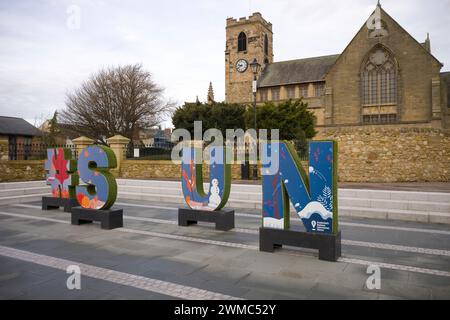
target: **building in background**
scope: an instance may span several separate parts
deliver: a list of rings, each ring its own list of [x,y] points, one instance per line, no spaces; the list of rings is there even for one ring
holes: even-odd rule
[[[22,118],[0,116],[0,160],[28,160],[31,155],[32,145],[36,138],[41,136],[41,132],[35,127]]]
[[[250,65],[254,58],[263,66],[258,78],[257,99],[258,103],[270,101],[274,102],[303,98],[309,108],[317,117],[317,129],[338,127],[394,124],[438,128],[450,128],[450,102],[449,97],[450,73],[441,73],[442,63],[433,55],[429,35],[423,43],[419,43],[378,4],[374,13],[354,37],[341,54],[278,62],[274,62],[272,24],[266,21],[260,13],[255,13],[248,18],[233,19],[229,17],[226,22],[225,79],[226,103],[250,103],[252,99],[252,83],[253,75]],[[374,20],[374,14],[379,14],[379,20]]]

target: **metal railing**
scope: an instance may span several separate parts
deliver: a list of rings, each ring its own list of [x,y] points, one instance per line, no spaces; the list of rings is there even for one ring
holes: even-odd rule
[[[75,160],[77,157],[77,153],[75,145],[71,144],[57,145],[52,145],[41,143],[10,143],[8,146],[8,160],[43,160],[47,158],[47,149],[54,148],[69,148],[72,152],[72,156]]]

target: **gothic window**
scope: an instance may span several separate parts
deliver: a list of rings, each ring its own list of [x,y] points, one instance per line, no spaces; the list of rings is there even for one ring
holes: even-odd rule
[[[280,99],[280,88],[272,88],[271,92],[272,94],[272,101],[279,101]]]
[[[238,36],[238,51],[246,51],[247,49],[247,37],[245,33],[244,32],[240,32]]]
[[[316,83],[315,86],[315,95],[316,97],[320,97],[323,94],[324,90],[324,84],[322,83]]]
[[[265,34],[264,41],[264,52],[267,57],[269,53],[268,44],[268,39],[267,34]]]
[[[261,88],[260,95],[260,101],[264,102],[268,101],[268,90],[263,88],[262,90]]]
[[[308,85],[306,84],[302,85],[301,85],[300,89],[301,97],[306,98],[308,98]]]
[[[362,66],[361,77],[361,98],[363,110],[370,110],[370,115],[363,115],[363,123],[372,123],[376,122],[380,123],[395,122],[397,117],[392,111],[396,112],[395,108],[397,104],[397,69],[395,61],[388,51],[382,48],[378,48],[372,52]],[[392,107],[387,111],[382,111],[382,107]]]
[[[295,91],[296,87],[294,86],[288,86],[287,89],[287,93],[288,99],[295,99]]]
[[[397,71],[395,67],[395,63],[388,53],[384,50],[380,49],[371,54],[363,69],[361,77],[362,79],[362,85],[363,93],[362,95],[363,105],[373,105],[396,104],[397,100]]]

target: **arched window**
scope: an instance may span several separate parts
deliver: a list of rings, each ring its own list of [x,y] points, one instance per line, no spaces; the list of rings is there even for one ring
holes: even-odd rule
[[[240,32],[238,36],[238,51],[246,51],[247,49],[247,37],[245,33],[244,32]]]
[[[269,47],[268,49],[269,45],[268,42],[268,38],[267,34],[265,34],[264,41],[264,52],[267,57],[269,53]]]
[[[395,122],[397,119],[397,81],[398,73],[396,61],[388,51],[381,47],[378,47],[370,53],[362,65],[361,76],[362,92],[361,97],[363,113],[363,123]]]

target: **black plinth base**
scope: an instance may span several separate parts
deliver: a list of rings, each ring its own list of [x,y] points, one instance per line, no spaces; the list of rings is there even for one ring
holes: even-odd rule
[[[187,226],[195,224],[200,221],[201,222],[210,222],[215,223],[215,230],[228,231],[234,228],[235,224],[235,215],[234,210],[220,211],[205,211],[188,209],[178,208],[178,226]]]
[[[64,211],[66,212],[70,212],[73,207],[79,206],[77,199],[67,198],[46,197],[42,197],[42,210],[48,210],[57,209],[61,207],[64,207]]]
[[[299,247],[315,249],[319,249],[319,259],[327,261],[337,261],[341,255],[341,231],[336,235],[323,234],[302,232],[289,230],[282,230],[267,228],[260,228],[260,251],[267,252],[274,252],[275,247],[276,248],[282,247],[283,245]]]
[[[71,225],[78,225],[90,223],[97,221],[101,223],[101,228],[108,230],[123,227],[123,209],[115,209],[101,210],[87,209],[80,207],[74,207],[71,211]]]

